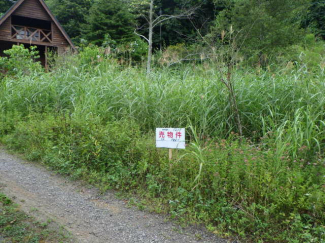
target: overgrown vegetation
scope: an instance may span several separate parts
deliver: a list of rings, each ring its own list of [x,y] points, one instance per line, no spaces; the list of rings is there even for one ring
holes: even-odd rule
[[[40,63],[35,61],[39,58],[39,54],[36,47],[32,46],[28,49],[22,45],[15,45],[9,50],[4,51],[5,57],[0,57],[0,80],[7,75],[12,77],[22,75],[27,75],[31,72],[37,72],[42,70],[42,67]]]
[[[5,52],[6,57],[0,57],[0,141],[9,147],[25,154],[28,159],[39,161],[65,174],[86,179],[104,189],[113,188],[136,194],[157,206],[154,210],[167,212],[182,221],[204,223],[212,231],[223,236],[238,237],[243,241],[260,242],[325,242],[325,236],[325,95],[324,75],[325,65],[324,28],[324,2],[314,0],[239,0],[154,0],[127,0],[110,2],[99,0],[46,0],[50,7],[79,47],[79,55],[49,58],[57,59],[50,67],[50,73],[45,72],[37,61],[38,55],[36,48],[26,49],[21,45]],[[154,132],[155,127],[187,127],[187,149],[176,154],[171,164],[168,160],[167,151],[155,149]],[[151,60],[151,49],[140,37],[148,36],[147,29],[150,16],[158,21],[152,33],[154,54],[146,73],[144,69],[146,56]],[[4,13],[15,1],[5,0],[0,3],[0,13]],[[196,9],[182,19],[174,18],[189,9]],[[138,36],[133,33],[136,28]]]
[[[282,65],[253,68],[240,61],[231,70],[232,82],[244,135],[238,136],[236,113],[229,103],[229,89],[220,81],[229,71],[228,66],[218,58],[208,61],[166,68],[159,65],[159,56],[155,58],[155,67],[148,77],[142,67],[121,66],[119,57],[114,58],[99,47],[85,47],[79,55],[60,57],[49,74],[35,68],[23,67],[21,71],[6,76],[0,83],[0,140],[7,146],[25,154],[28,159],[39,161],[65,174],[85,179],[106,189],[112,188],[135,193],[149,201],[154,201],[158,211],[166,211],[179,220],[204,223],[212,232],[229,237],[239,236],[243,241],[260,242],[325,242],[325,159],[324,154],[325,136],[324,57],[322,52],[312,52],[318,44],[313,43],[313,48],[307,46],[295,62],[282,61]],[[154,131],[155,127],[187,127],[187,149],[176,154],[173,161],[169,164],[167,151],[155,148]],[[318,54],[317,59],[310,63],[311,58],[306,58],[308,52]]]
[[[313,33],[317,38],[324,39],[324,17],[325,3],[321,0],[227,0],[154,0],[153,13],[154,19],[180,15],[190,9],[196,9],[193,13],[181,18],[172,18],[159,24],[154,31],[153,40],[154,50],[162,50],[175,45],[183,44],[187,46],[206,45],[198,36],[198,32],[203,36],[212,36],[211,42],[214,44],[220,40],[221,32],[232,27],[240,40],[237,44],[243,47],[247,56],[259,56],[266,55],[262,58],[269,58],[267,55],[283,53],[286,47],[296,44],[301,44],[301,40],[307,33]],[[148,25],[150,0],[129,0],[111,1],[93,0],[45,0],[50,8],[74,42],[78,45],[86,43],[92,43],[125,49],[133,42],[137,40],[137,36],[133,33],[136,28],[142,36],[148,36]],[[8,10],[16,1],[12,0],[1,0],[0,5],[0,16]],[[243,46],[244,39],[246,43]]]
[[[1,242],[20,243],[29,243],[52,242],[72,242],[62,233],[56,232],[48,228],[48,226],[51,222],[49,221],[44,223],[38,222],[34,219],[19,210],[19,206],[4,194],[0,193],[0,238]]]

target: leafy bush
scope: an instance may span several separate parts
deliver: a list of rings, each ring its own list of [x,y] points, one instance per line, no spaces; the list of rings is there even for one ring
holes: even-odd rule
[[[6,70],[7,74],[12,75],[27,75],[31,73],[31,72],[40,71],[42,70],[42,67],[40,63],[35,60],[39,58],[39,54],[36,46],[31,46],[29,49],[24,47],[23,45],[15,45],[10,49],[3,52],[9,57],[2,57],[0,60],[0,66],[4,70]]]
[[[324,42],[317,40],[315,36],[311,34],[305,36],[304,41],[302,45],[295,45],[288,49],[286,53],[278,58],[280,61],[283,57],[286,62],[291,61],[292,63],[291,67],[297,66],[301,66],[305,65],[309,70],[317,72],[319,70],[324,70],[325,64],[325,49]]]

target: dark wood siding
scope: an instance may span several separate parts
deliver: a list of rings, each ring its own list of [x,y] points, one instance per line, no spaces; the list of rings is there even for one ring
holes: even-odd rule
[[[58,50],[58,53],[65,53],[71,49],[75,52],[75,49],[69,38],[65,34],[55,19],[52,19],[50,11],[42,1],[44,0],[19,0],[13,7],[5,16],[1,23],[0,28],[0,50],[2,45],[4,49],[5,47],[4,40],[10,44],[15,44],[19,43],[35,45],[39,46],[49,46],[54,48]],[[12,29],[11,25],[13,20],[13,25],[21,26],[24,28],[29,27],[39,29],[38,33],[43,33],[43,39],[37,38],[32,41],[25,36],[23,37],[16,37],[12,38]],[[47,33],[44,26],[43,28],[45,32],[40,31],[41,27],[45,23],[51,23],[51,31],[52,33],[49,40],[44,37]],[[30,25],[26,24],[23,17],[35,20],[28,20]],[[47,25],[46,29],[49,30],[49,25]],[[40,26],[37,26],[37,20],[39,20],[38,22]],[[42,35],[38,34],[38,37]],[[23,33],[27,32],[25,30]],[[37,39],[39,41],[34,41]],[[50,22],[43,22],[48,21]]]
[[[10,40],[11,36],[11,18],[9,17],[0,27],[0,40]]]
[[[61,32],[57,26],[53,23],[52,24],[52,44],[56,46],[69,46],[69,44],[66,39]]]
[[[15,15],[32,18],[38,19],[51,21],[51,18],[43,7],[38,0],[25,0],[19,8],[15,11],[14,11],[13,15]]]

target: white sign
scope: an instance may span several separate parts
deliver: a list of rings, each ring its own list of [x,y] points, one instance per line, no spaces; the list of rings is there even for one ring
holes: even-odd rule
[[[159,148],[166,148],[181,149],[185,149],[185,128],[156,128],[156,147]]]

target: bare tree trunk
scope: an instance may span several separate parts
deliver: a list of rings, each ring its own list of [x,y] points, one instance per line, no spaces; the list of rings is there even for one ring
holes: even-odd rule
[[[151,0],[150,4],[149,21],[149,36],[148,40],[149,44],[148,51],[147,68],[147,75],[151,72],[151,68],[152,54],[152,46],[153,26],[153,10],[154,0]]]
[[[150,0],[150,2],[149,19],[145,17],[146,20],[149,26],[148,28],[149,32],[148,38],[145,36],[136,32],[143,27],[136,29],[135,29],[134,33],[144,39],[148,42],[148,48],[147,69],[147,76],[151,71],[152,60],[153,44],[153,29],[158,25],[162,26],[160,25],[164,22],[171,19],[181,19],[186,17],[187,18],[194,13],[194,11],[198,8],[194,8],[184,11],[184,12],[177,15],[173,15],[163,14],[160,11],[160,15],[154,18],[154,0]]]

